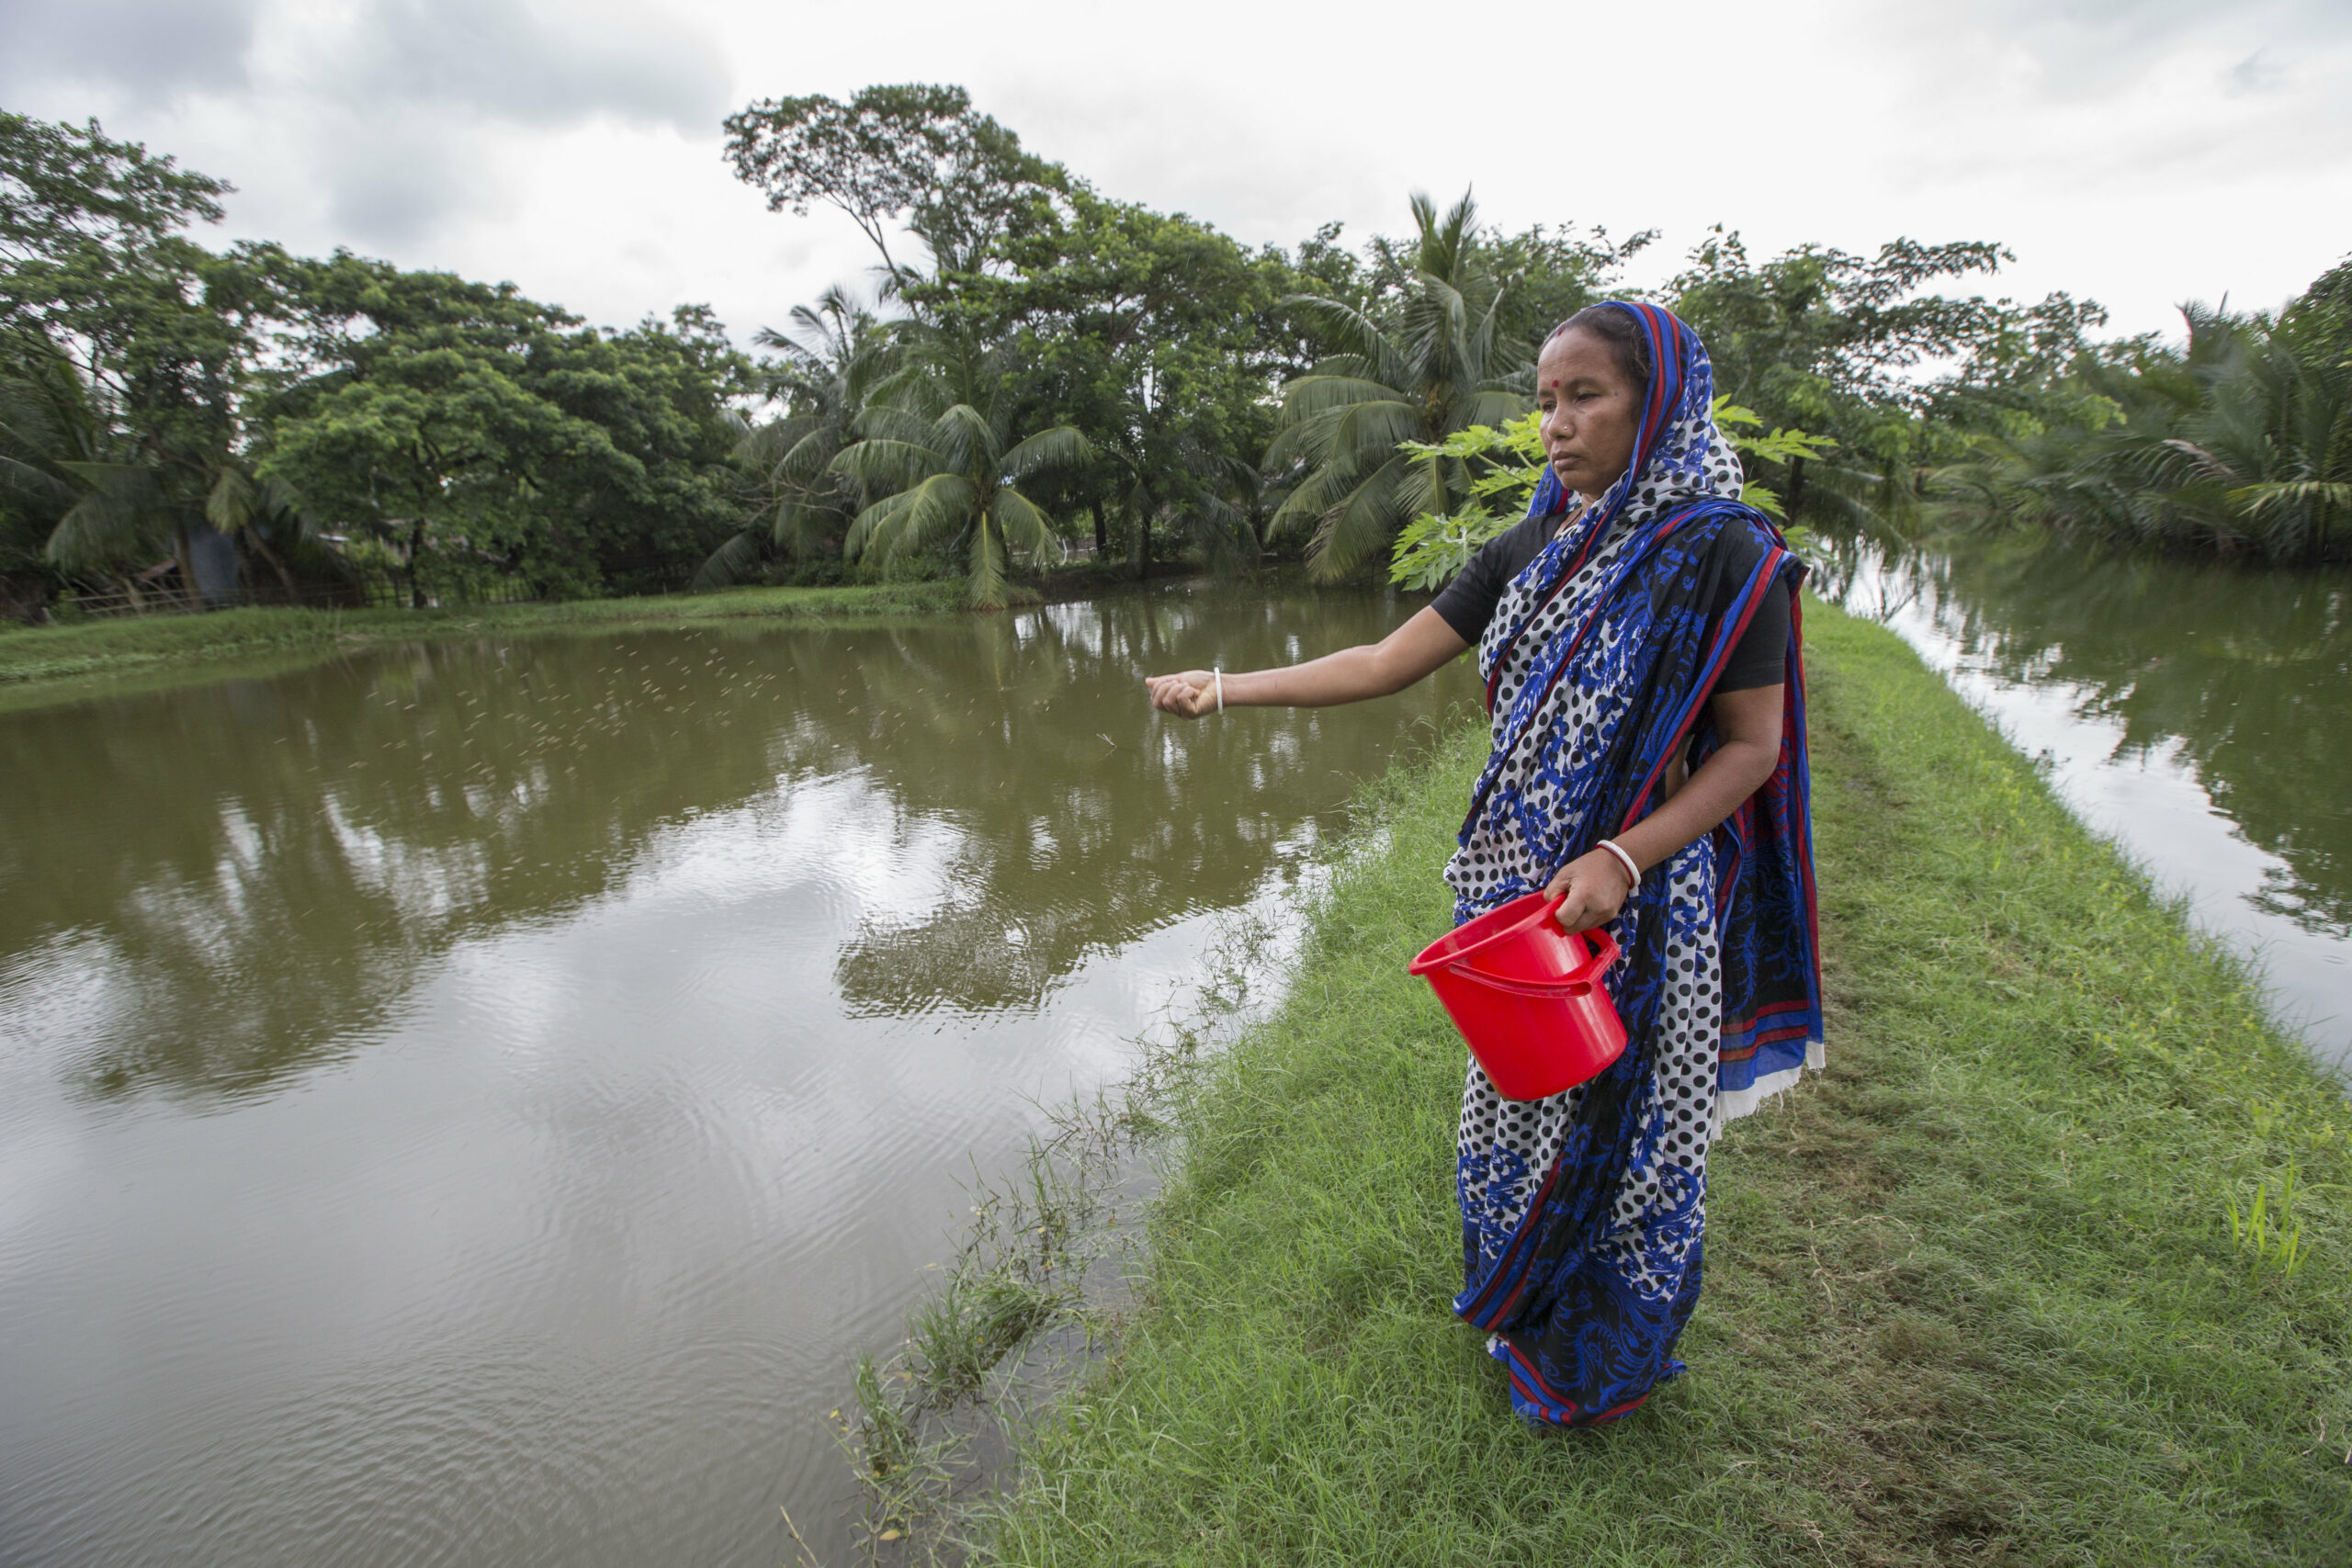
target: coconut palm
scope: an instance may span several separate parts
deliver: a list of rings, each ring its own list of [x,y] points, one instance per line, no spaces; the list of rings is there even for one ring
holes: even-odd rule
[[[920,342],[913,362],[881,385],[856,422],[861,439],[837,455],[831,466],[876,499],[858,512],[844,544],[847,556],[885,565],[934,549],[963,554],[974,605],[991,609],[1006,603],[1005,572],[1011,549],[1039,556],[1052,546],[1052,534],[1045,513],[1017,488],[1026,479],[1080,467],[1092,454],[1087,439],[1072,425],[1057,425],[1021,436],[1010,367],[999,353],[980,351],[933,329]]]
[[[99,457],[107,434],[72,361],[43,338],[0,332],[0,578],[46,578],[48,544],[59,523],[79,499],[84,488],[62,464]]]
[[[1498,427],[1529,406],[1524,391],[1514,384],[1525,368],[1524,345],[1504,340],[1498,325],[1507,308],[1508,288],[1487,276],[1478,263],[1475,204],[1466,193],[1441,220],[1428,197],[1416,194],[1411,206],[1419,234],[1411,285],[1393,310],[1378,316],[1336,299],[1301,295],[1289,301],[1340,349],[1283,387],[1281,430],[1266,455],[1264,468],[1276,473],[1303,461],[1308,471],[1272,518],[1273,533],[1310,529],[1311,570],[1321,579],[1338,578],[1385,551],[1397,528],[1419,513],[1449,513],[1467,498],[1471,474],[1461,459],[1401,453],[1406,441],[1432,446],[1474,423]]]
[[[242,462],[232,460],[221,463],[205,503],[205,517],[216,530],[262,559],[277,576],[290,601],[300,602],[305,592],[294,567],[304,566],[333,580],[349,581],[349,564],[325,542],[317,519],[303,505],[293,487],[278,477],[255,478]]]
[[[783,355],[773,389],[786,403],[785,416],[745,429],[733,455],[736,462],[754,475],[760,499],[743,528],[720,545],[695,573],[694,588],[716,588],[749,578],[772,549],[804,560],[837,548],[857,509],[857,493],[848,479],[830,467],[834,457],[856,440],[855,421],[875,385],[893,368],[899,355],[893,323],[883,322],[839,286],[828,288],[813,306],[793,307],[790,330],[760,329],[753,341]]]

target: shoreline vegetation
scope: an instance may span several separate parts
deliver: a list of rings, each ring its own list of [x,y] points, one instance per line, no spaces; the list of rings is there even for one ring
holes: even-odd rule
[[[983,1560],[1029,1563],[2340,1562],[2352,1558],[2352,1124],[2342,1085],[2267,1017],[2255,976],[2055,800],[2033,768],[1884,628],[1808,604],[1814,763],[1829,1020],[1828,1070],[1728,1132],[1712,1167],[1707,1291],[1680,1349],[1690,1369],[1626,1424],[1597,1433],[1539,1437],[1512,1419],[1499,1371],[1448,1310],[1460,1244],[1450,1181],[1461,1046],[1404,958],[1448,920],[1440,872],[1479,743],[1474,729],[1373,788],[1363,843],[1317,905],[1288,998],[1223,1057],[1174,1115],[1182,1136],[1154,1217],[1138,1305],[1109,1359],[1026,1438],[1007,1497],[974,1521]]]
[[[402,643],[492,636],[508,637],[679,627],[774,620],[831,623],[967,610],[969,601],[960,580],[889,584],[741,588],[705,593],[410,610],[251,607],[207,613],[131,616],[74,624],[0,630],[0,712],[119,692],[142,684],[219,679],[254,665],[276,671],[340,652]]]
[[[1512,231],[1482,219],[1473,198],[1408,197],[1409,231],[1351,235],[1335,220],[1255,248],[1193,218],[1124,200],[1033,150],[954,85],[909,83],[752,101],[723,121],[733,172],[776,213],[834,208],[872,243],[883,277],[791,305],[741,344],[706,304],[614,328],[493,284],[350,254],[303,257],[271,241],[209,237],[235,187],[99,127],[0,112],[0,615],[38,620],[62,605],[175,598],[435,602],[639,594],[861,572],[961,578],[975,605],[1009,603],[1008,572],[1091,535],[1094,557],[1234,570],[1278,554],[1332,583],[1387,566],[1426,585],[1503,518],[1492,502],[1516,486],[1539,346],[1555,325],[1598,300],[1632,294],[1671,307],[1700,333],[1756,505],[1814,528],[2028,528],[2313,566],[2352,555],[2352,261],[2272,311],[2184,307],[2185,337],[2104,337],[2105,310],[2065,291],[2030,303],[1984,291],[2016,257],[1998,241],[1896,236],[1860,252],[1813,241],[1765,256],[1717,224],[1653,284],[1628,280],[1658,236],[1566,220]]]
[[[322,609],[268,606],[134,615],[37,626],[0,626],[0,712],[200,681],[277,672],[340,652],[394,644],[490,636],[516,637],[780,621],[836,624],[975,610],[967,583],[957,578],[813,586],[751,586],[688,593],[427,608]],[[1007,609],[1150,589],[1189,573],[1174,562],[1156,562],[1144,579],[1125,564],[1080,563],[1013,579]]]

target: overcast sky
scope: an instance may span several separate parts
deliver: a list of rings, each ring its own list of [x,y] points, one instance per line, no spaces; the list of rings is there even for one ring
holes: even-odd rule
[[[2174,330],[2182,299],[2276,305],[2352,249],[2352,0],[1841,0],[1623,5],[1031,4],[854,6],[688,0],[0,0],[0,106],[52,118],[88,118],[238,186],[221,231],[507,280],[597,321],[622,324],[684,301],[708,301],[741,336],[836,280],[860,281],[873,257],[843,216],[773,214],[723,164],[719,119],[752,98],[910,81],[961,83],[980,107],[1109,195],[1203,218],[1245,241],[1291,243],[1335,218],[1355,237],[1406,228],[1407,193],[1476,190],[1487,220],[1664,231],[1635,282],[1661,278],[1713,222],[1741,230],[1757,254],[1808,240],[1864,251],[1891,237],[2002,240],[2018,258],[1992,288],[2025,299],[2061,288],[2107,304],[2116,331]]]

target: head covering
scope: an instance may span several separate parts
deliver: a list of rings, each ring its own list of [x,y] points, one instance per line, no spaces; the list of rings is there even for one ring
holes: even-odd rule
[[[1623,310],[1633,317],[1647,337],[1652,372],[1646,390],[1642,424],[1626,471],[1602,496],[1594,519],[1602,531],[1618,519],[1641,522],[1665,509],[1711,496],[1738,502],[1745,476],[1736,453],[1714,422],[1711,360],[1697,334],[1670,311],[1657,306],[1613,300],[1596,308]],[[1539,516],[1579,506],[1588,499],[1566,489],[1547,464],[1531,502],[1529,515]]]

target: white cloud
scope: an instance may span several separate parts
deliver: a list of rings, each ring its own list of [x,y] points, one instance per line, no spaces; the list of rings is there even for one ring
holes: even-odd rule
[[[675,28],[658,6],[629,7],[601,15],[582,6],[542,15],[517,0],[377,0],[361,10],[349,51],[336,63],[348,73],[347,91],[361,99],[429,104],[526,124],[567,125],[596,115],[704,130],[727,109],[727,77],[712,39]]]
[[[44,5],[17,0],[0,9],[0,81],[13,93],[39,80],[106,84],[166,101],[192,89],[233,90],[244,85],[243,59],[253,41],[259,0],[184,0],[168,6],[151,0],[85,0]]]
[[[1995,288],[2027,297],[2061,288],[2107,302],[2120,330],[2171,329],[2181,299],[2283,299],[2352,246],[2338,215],[2352,206],[2352,10],[2320,0],[1981,0],[1919,7],[1823,0],[1770,8],[1705,0],[1670,14],[1588,4],[1484,14],[1448,29],[1421,6],[1200,3],[1181,11],[1059,2],[985,9],[914,0],[847,26],[835,6],[612,0],[560,7],[530,0],[82,0],[112,34],[176,41],[111,57],[86,23],[0,21],[0,90],[30,112],[107,122],[238,185],[231,227],[313,251],[340,244],[500,280],[607,321],[707,299],[741,333],[868,265],[865,243],[838,214],[773,215],[724,168],[718,118],[751,98],[903,81],[956,81],[1032,144],[1116,196],[1205,218],[1246,241],[1292,243],[1335,218],[1355,236],[1401,227],[1409,189],[1447,197],[1473,185],[1490,220],[1667,230],[1645,278],[1662,276],[1713,221],[1741,229],[1759,252],[1810,240],[1863,251],[1892,236],[2001,239],[2019,258]]]

